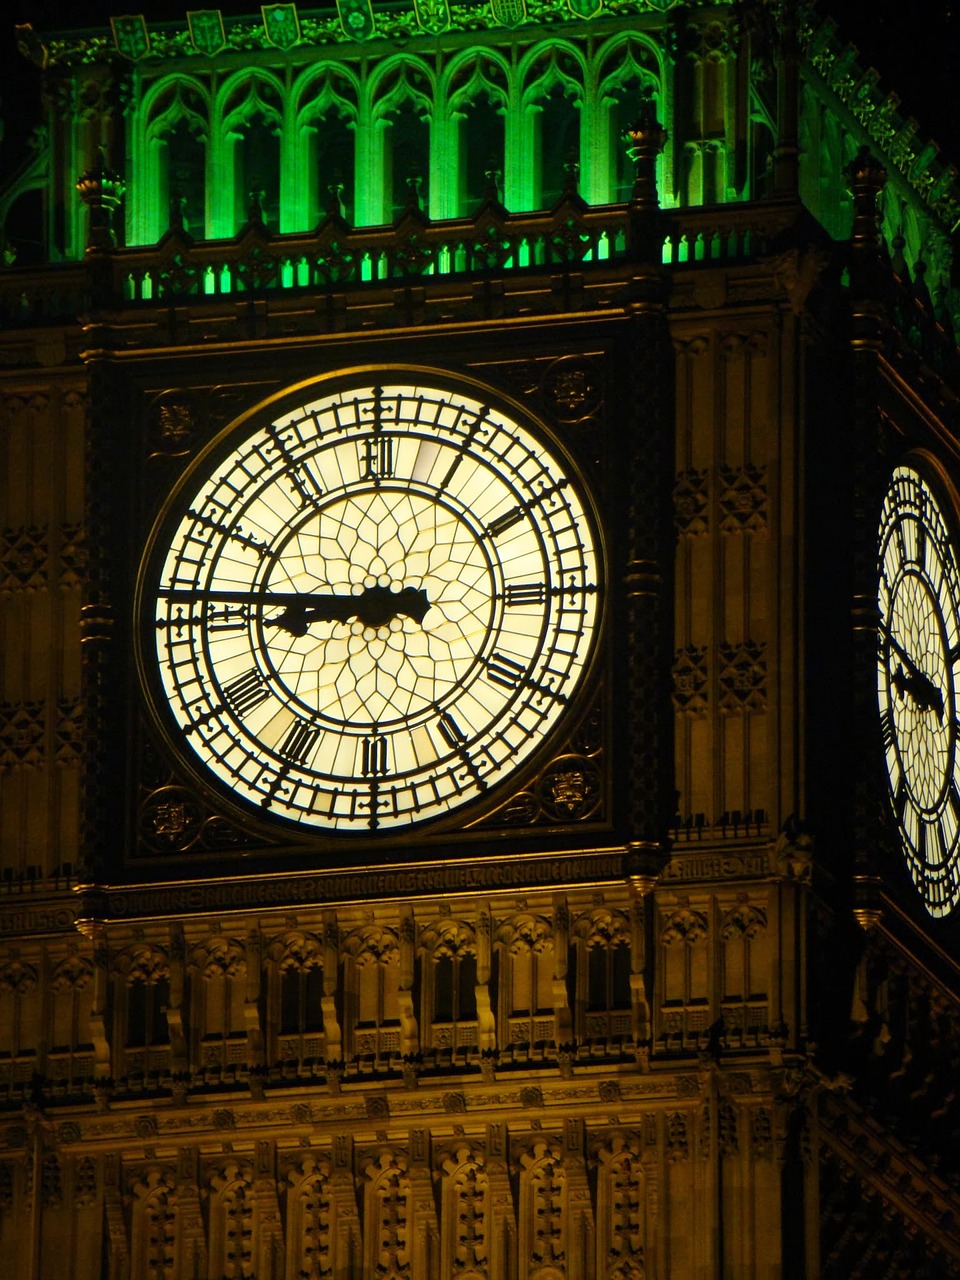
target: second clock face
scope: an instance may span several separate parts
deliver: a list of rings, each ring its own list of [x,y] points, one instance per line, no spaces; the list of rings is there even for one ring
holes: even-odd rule
[[[879,545],[880,569],[878,602],[880,614],[878,687],[890,797],[899,828],[906,864],[929,912],[936,917],[950,913],[960,899],[960,756],[958,752],[957,672],[960,661],[960,573],[943,509],[925,477],[912,467],[902,466],[895,470],[882,508]]]
[[[241,800],[272,816],[331,831],[388,830],[448,814],[498,784],[527,760],[563,715],[587,667],[597,630],[599,569],[593,522],[569,468],[527,428],[470,391],[403,381],[396,375],[342,386],[228,437],[228,445],[200,459],[179,493],[179,504],[155,534],[140,585],[140,613],[155,639],[141,644],[141,666],[161,719],[189,748],[192,760]]]

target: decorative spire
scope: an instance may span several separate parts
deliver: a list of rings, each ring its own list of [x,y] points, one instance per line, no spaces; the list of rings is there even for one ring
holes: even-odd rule
[[[249,194],[249,205],[248,220],[249,224],[263,227],[265,223],[263,204],[264,188],[258,179],[253,179]]]
[[[633,163],[635,176],[631,199],[631,204],[646,211],[656,211],[659,207],[656,179],[656,160],[663,150],[669,135],[658,119],[656,106],[651,89],[645,86],[636,120],[627,128],[623,139],[627,145],[627,155]]]
[[[417,172],[413,172],[406,180],[407,191],[406,204],[406,211],[421,211],[422,207],[421,194],[420,195],[423,180],[422,175]]]
[[[631,255],[635,261],[660,262],[663,238],[661,226],[656,173],[657,160],[667,141],[668,133],[659,120],[652,92],[647,87],[643,94],[638,115],[624,135],[628,156],[634,165],[635,177],[629,208],[629,238]]]
[[[108,165],[104,149],[99,146],[96,161],[77,179],[76,188],[90,215],[86,252],[109,250],[116,247],[116,237],[112,224],[113,216],[121,201],[125,188],[122,178]]]
[[[865,300],[881,301],[887,292],[888,274],[881,257],[880,211],[878,207],[878,197],[887,180],[887,171],[883,163],[871,154],[867,146],[863,146],[843,172],[853,197],[854,212],[850,248],[851,257],[850,264],[851,285],[855,297]]]

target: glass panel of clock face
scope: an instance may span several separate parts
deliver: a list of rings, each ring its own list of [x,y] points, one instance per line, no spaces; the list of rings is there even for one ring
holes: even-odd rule
[[[960,761],[957,749],[956,669],[960,656],[960,573],[942,507],[921,473],[903,465],[895,471],[882,507],[879,549],[879,603],[878,689],[889,793],[909,871],[931,916],[944,916],[953,910],[960,898]]]
[[[598,617],[598,559],[592,521],[566,466],[527,429],[471,395],[415,385],[366,385],[330,393],[251,430],[182,490],[182,516],[162,538],[141,588],[166,710],[197,759],[234,794],[266,814],[329,831],[394,829],[449,813],[495,786],[526,761],[563,716],[588,664]]]

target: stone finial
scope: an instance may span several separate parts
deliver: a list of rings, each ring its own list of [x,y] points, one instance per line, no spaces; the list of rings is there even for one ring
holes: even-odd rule
[[[76,188],[80,197],[89,210],[90,215],[87,245],[87,250],[108,250],[116,246],[116,237],[112,224],[113,216],[121,201],[125,188],[122,178],[108,165],[104,149],[99,147],[96,161],[77,179]]]
[[[265,191],[258,179],[254,179],[251,185],[249,195],[248,220],[251,225],[265,226],[263,203]]]
[[[406,180],[407,193],[406,202],[406,209],[409,211],[420,211],[422,207],[421,189],[423,181],[422,175],[418,173],[414,172]]]
[[[342,196],[344,189],[344,183],[336,181],[327,185],[328,197],[325,210],[326,214],[344,219],[346,211]]]
[[[646,89],[637,116],[624,135],[628,156],[634,165],[635,177],[630,203],[645,210],[656,210],[659,206],[656,178],[656,162],[668,139],[668,133],[657,117],[656,105],[651,91]]]
[[[875,248],[879,246],[879,221],[880,215],[877,205],[877,199],[887,180],[887,171],[883,163],[871,154],[868,147],[864,145],[846,167],[844,173],[848,188],[853,195],[854,219],[852,235],[854,249]]]

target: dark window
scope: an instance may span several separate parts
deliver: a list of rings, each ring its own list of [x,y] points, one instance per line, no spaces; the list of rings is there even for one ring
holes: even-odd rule
[[[166,1015],[166,1007],[169,1001],[169,980],[162,978],[150,985],[140,980],[133,982],[128,989],[127,1008],[127,1047],[144,1047],[169,1043],[169,1030]]]
[[[236,142],[235,161],[235,218],[237,230],[249,219],[253,191],[258,191],[265,224],[274,230],[278,228],[280,172],[280,143],[278,134],[259,116],[244,126]]]
[[[406,101],[391,116],[385,138],[384,183],[389,220],[395,220],[407,206],[410,188],[408,180],[419,180],[420,203],[422,208],[427,208],[429,164],[429,126],[427,120],[418,114],[412,103]]]
[[[354,130],[348,122],[333,112],[315,122],[316,185],[316,207],[313,214],[313,222],[319,221],[327,213],[334,195],[330,188],[339,189],[339,198],[342,204],[342,214],[351,224],[354,220],[355,148]]]
[[[572,99],[565,94],[563,87],[556,85],[540,103],[539,136],[539,208],[550,208],[559,199],[564,188],[569,163],[579,163],[579,141],[580,121],[579,112]]]
[[[203,238],[205,229],[205,145],[189,127],[186,121],[181,120],[173,131],[164,138],[166,150],[165,165],[165,190],[161,194],[170,212],[170,222],[175,208],[179,205],[185,228],[190,235],[198,239]]]
[[[465,119],[461,122],[458,215],[462,217],[472,216],[485,198],[489,181],[487,173],[495,170],[502,177],[504,166],[504,121],[502,110],[484,97],[469,104]]]

